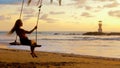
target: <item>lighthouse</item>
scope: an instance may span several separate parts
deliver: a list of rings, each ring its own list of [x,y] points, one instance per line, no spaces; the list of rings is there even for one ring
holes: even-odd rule
[[[98,31],[100,33],[102,33],[102,21],[99,21],[98,28],[99,26]]]

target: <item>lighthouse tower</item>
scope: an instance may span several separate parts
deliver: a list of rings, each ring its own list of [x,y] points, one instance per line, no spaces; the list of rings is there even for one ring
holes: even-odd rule
[[[98,27],[99,25],[98,32],[101,33],[102,33],[102,21],[99,21]]]

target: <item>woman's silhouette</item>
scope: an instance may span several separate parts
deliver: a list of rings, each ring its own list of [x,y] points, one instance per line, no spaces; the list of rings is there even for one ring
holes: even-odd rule
[[[37,57],[35,53],[34,52],[36,46],[36,42],[32,40],[29,40],[27,36],[25,35],[28,34],[32,33],[36,28],[37,30],[37,26],[35,26],[32,30],[28,31],[25,30],[21,28],[23,25],[22,21],[23,20],[19,19],[17,20],[16,20],[15,24],[9,33],[10,34],[14,33],[12,32],[17,32],[15,33],[19,36],[20,40],[20,43],[23,45],[30,45],[31,53],[32,57]]]

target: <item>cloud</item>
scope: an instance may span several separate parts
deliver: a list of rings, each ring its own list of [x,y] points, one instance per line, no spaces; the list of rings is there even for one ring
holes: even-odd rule
[[[43,14],[45,15],[42,15],[40,19],[41,19],[47,22],[48,23],[54,23],[56,20],[52,18],[50,18],[49,19],[48,14]]]
[[[88,13],[89,12],[84,12],[80,15],[86,17],[91,17],[93,16]]]
[[[102,3],[99,0],[71,0],[74,1],[74,4],[76,6],[76,8],[83,8],[83,10],[85,10],[85,11],[93,11],[93,12],[98,12],[98,11],[102,10],[102,5],[103,5],[102,3],[104,3],[102,2]],[[99,2],[98,2],[99,1]],[[101,5],[102,4],[102,5]]]
[[[100,6],[109,8],[110,6],[110,8],[113,7],[119,6],[119,2],[116,0],[71,0],[74,1],[74,5],[77,5],[79,9],[80,8],[86,6],[88,6],[85,8],[90,9],[91,6],[92,8]]]
[[[74,5],[77,5],[78,8],[80,8],[84,6],[87,1],[88,0],[72,0],[75,2]]]
[[[26,14],[32,14],[36,11],[32,8],[25,8],[24,10],[23,8],[23,13]],[[19,9],[19,11],[20,11],[20,10]]]
[[[60,14],[64,14],[66,12],[55,12],[52,11],[49,13],[55,15]]]
[[[99,3],[101,3],[98,5],[101,5],[104,9],[104,7],[107,8],[111,8],[118,7],[119,6],[119,2],[116,0],[94,0],[94,2]]]
[[[107,14],[111,15],[109,16],[120,17],[120,10],[115,10],[117,11],[111,11]]]
[[[32,17],[34,17],[34,15],[30,14],[28,15],[26,15],[22,18],[25,20],[27,20],[31,18]]]
[[[87,10],[91,10],[93,8],[90,6],[85,6],[86,11]]]
[[[87,0],[72,0],[76,2],[75,3],[80,5],[81,4],[85,4]]]
[[[23,11],[22,16],[25,16],[23,17],[25,21],[26,20],[27,20],[31,18],[31,17],[35,17],[35,10],[32,8],[24,8]],[[22,9],[18,9],[17,12],[20,12],[21,10]]]
[[[0,15],[0,20],[3,20],[10,19],[10,17],[6,17],[2,15]]]
[[[1,15],[0,17],[0,21],[1,20],[5,19],[5,17]]]
[[[103,6],[109,8],[118,7],[119,5],[119,3],[115,2],[113,2],[113,3],[105,5]]]
[[[116,1],[114,0],[93,0],[96,1],[104,2],[107,1]]]
[[[74,15],[70,16],[75,19],[79,19],[80,18]]]

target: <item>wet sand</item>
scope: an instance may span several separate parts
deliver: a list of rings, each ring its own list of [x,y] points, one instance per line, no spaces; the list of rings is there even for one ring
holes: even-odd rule
[[[44,52],[40,52],[36,51],[36,54],[39,56],[36,58],[32,58],[31,54],[30,56],[30,51],[26,50],[22,50],[10,49],[2,49],[1,47],[0,52],[0,68],[120,68],[120,59],[114,58],[97,57],[93,56],[88,56],[78,55],[70,54],[56,53]]]

